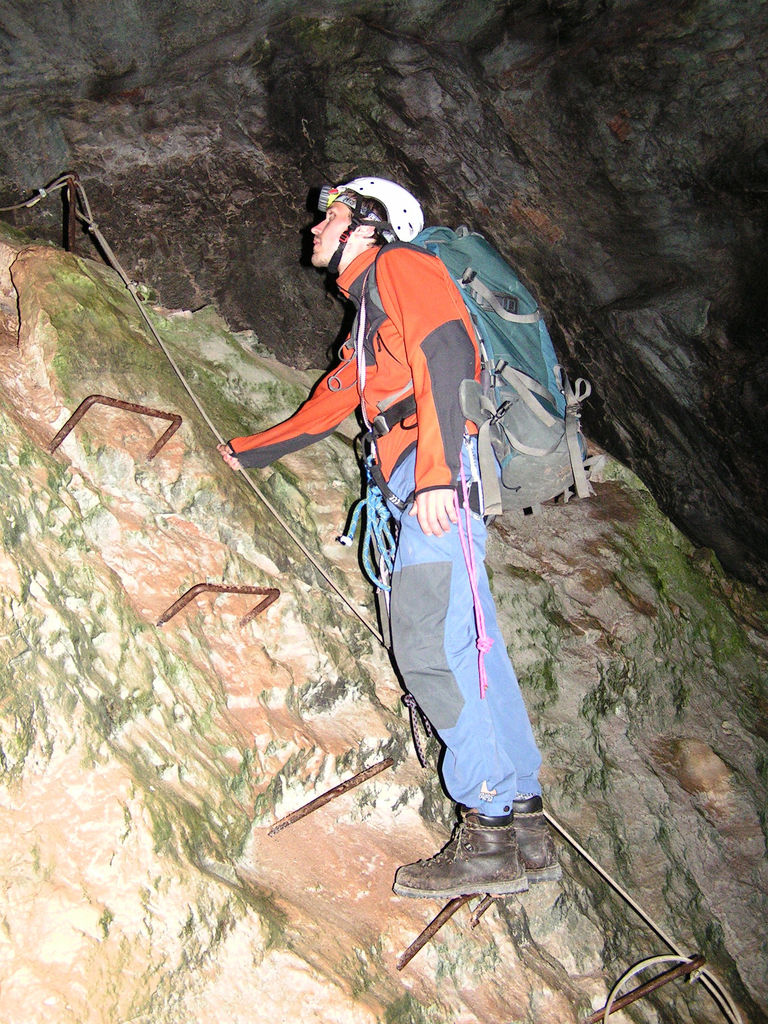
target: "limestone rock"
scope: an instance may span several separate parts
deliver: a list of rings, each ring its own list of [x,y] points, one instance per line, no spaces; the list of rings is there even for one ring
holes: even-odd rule
[[[395,959],[439,908],[394,897],[389,886],[398,863],[432,853],[448,836],[451,814],[433,776],[413,756],[398,683],[384,651],[361,620],[375,617],[354,553],[333,542],[359,486],[349,437],[335,436],[252,477],[361,614],[352,615],[255,495],[217,458],[211,433],[115,274],[96,263],[6,236],[0,284],[9,315],[0,344],[3,530],[0,552],[0,620],[6,641],[0,702],[0,877],[4,878],[0,960],[3,1018],[9,1024],[146,1020],[166,1024],[293,1020],[407,1024],[577,1024],[632,962],[666,948],[565,842],[559,841],[565,879],[494,906],[473,931],[464,911],[400,973]],[[611,461],[594,498],[493,526],[488,558],[503,625],[545,756],[545,787],[551,812],[685,950],[700,950],[750,1022],[768,1021],[765,933],[766,667],[768,631],[765,599],[727,577],[710,553],[696,549],[662,517],[646,488]],[[247,336],[232,334],[213,310],[170,314],[146,307],[190,387],[225,437],[273,420],[292,409],[306,390]],[[104,393],[183,414],[183,426],[149,464],[157,423],[95,406],[52,456],[45,447],[87,393]],[[203,596],[160,628],[156,621],[175,598],[201,579],[279,587],[280,600],[242,628],[243,597]],[[633,1012],[635,1020],[716,1022],[722,1018],[706,990],[673,985]],[[277,818],[387,755],[393,768],[273,837],[266,833]]]

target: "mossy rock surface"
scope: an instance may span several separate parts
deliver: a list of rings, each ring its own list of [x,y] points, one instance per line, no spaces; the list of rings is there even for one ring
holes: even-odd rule
[[[412,964],[407,987],[394,960],[433,914],[389,891],[397,863],[433,852],[448,836],[452,815],[432,769],[422,770],[413,757],[396,674],[375,637],[328,586],[262,500],[217,457],[213,435],[118,279],[96,263],[5,237],[8,279],[18,291],[19,338],[4,337],[0,349],[0,486],[3,496],[0,626],[8,639],[0,711],[4,835],[0,855],[9,879],[7,929],[13,954],[61,1021],[149,1018],[160,1023],[248,1019],[252,989],[263,988],[272,1014],[289,1013],[309,997],[324,1020],[573,1024],[604,997],[607,981],[649,948],[649,932],[563,841],[564,879],[489,911],[476,931],[458,916]],[[754,1021],[763,1020],[763,945],[766,849],[766,599],[726,576],[708,551],[696,550],[661,514],[646,489],[611,462],[592,500],[545,508],[539,518],[499,519],[490,532],[489,568],[502,626],[545,758],[542,776],[551,812],[682,943],[702,949]],[[174,314],[146,305],[148,316],[221,435],[253,431],[291,412],[310,384],[265,356],[252,336],[232,334],[212,308]],[[355,555],[334,542],[360,486],[347,431],[251,476],[275,509],[369,622],[376,616]],[[184,425],[150,464],[145,458],[159,427],[105,410],[88,414],[53,456],[44,447],[81,399],[93,391],[181,412]],[[225,596],[202,596],[162,627],[156,622],[175,599],[200,580],[279,587],[280,600],[245,628],[238,623],[251,604]],[[395,768],[275,838],[265,833],[275,819],[387,755]],[[717,1013],[694,989],[659,1003],[659,1021],[715,1021]],[[53,906],[52,938],[62,968],[46,972],[34,945]],[[5,991],[9,1023],[20,1024],[28,995],[20,973]],[[79,990],[68,980],[76,962],[87,980]],[[30,827],[27,807],[42,809]]]

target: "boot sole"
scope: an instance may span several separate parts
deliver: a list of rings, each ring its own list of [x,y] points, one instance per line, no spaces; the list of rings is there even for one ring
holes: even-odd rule
[[[440,889],[422,890],[407,887],[395,882],[393,886],[393,892],[400,896],[411,898],[428,898],[439,899],[473,895],[505,896],[527,891],[528,887],[528,880],[525,876],[521,878],[507,883],[479,883],[476,887],[469,889],[456,887]]]

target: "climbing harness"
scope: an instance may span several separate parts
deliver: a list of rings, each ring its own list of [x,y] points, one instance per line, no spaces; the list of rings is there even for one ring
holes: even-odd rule
[[[392,492],[379,469],[376,456],[376,431],[369,421],[366,413],[364,395],[366,376],[366,364],[364,346],[366,327],[366,302],[364,281],[360,308],[356,323],[354,350],[347,362],[354,358],[356,362],[361,415],[366,431],[363,443],[369,445],[369,452],[362,459],[365,476],[365,495],[353,505],[349,527],[345,533],[337,539],[344,545],[351,545],[354,538],[361,515],[365,515],[365,528],[360,547],[363,567],[368,578],[377,589],[388,594],[391,590],[390,580],[394,567],[396,544],[392,517],[387,505],[387,501],[403,512],[411,500],[411,496],[403,500]]]
[[[385,500],[391,500],[399,507],[406,507],[390,490],[377,472],[375,433],[366,414],[364,395],[367,368],[364,347],[366,324],[366,305],[365,288],[368,278],[366,273],[361,295],[361,303],[357,318],[353,352],[346,362],[356,359],[357,381],[361,414],[367,432],[366,439],[370,445],[370,452],[362,459],[365,475],[365,495],[353,505],[350,524],[345,534],[338,538],[340,543],[347,546],[352,544],[361,515],[365,515],[365,528],[360,547],[362,564],[367,577],[377,589],[386,593],[391,591],[390,579],[393,571],[396,542],[392,526],[392,518]]]
[[[64,188],[69,188],[82,209],[73,202],[74,214],[93,238],[108,263],[116,272],[131,295],[143,319],[180,382],[214,436],[223,444],[223,438],[209,417],[150,320],[139,297],[136,284],[131,282],[93,218],[85,190],[76,175],[68,174],[58,178],[45,188],[40,188],[30,200],[0,209],[0,213],[33,207],[44,198]],[[674,956],[650,957],[634,967],[621,978],[611,991],[603,1019],[608,1017],[618,989],[626,980],[645,966],[660,962],[687,962],[691,960],[639,905],[546,809],[545,818],[560,835],[642,919],[646,924],[673,952]],[[381,634],[354,605],[323,568],[314,554],[310,551],[241,466],[241,474],[250,488],[335,593],[379,642],[385,645]],[[717,978],[702,967],[696,973],[731,1024],[744,1024],[739,1011]],[[399,971],[451,915],[474,896],[470,895],[451,901],[398,962]],[[468,533],[470,526],[466,479],[462,478],[462,494]],[[485,641],[480,642],[484,632],[484,623],[477,621],[479,659],[483,658]],[[386,551],[392,551],[385,527],[370,527],[375,541],[377,528],[384,539]],[[409,709],[413,728],[417,705],[407,694],[403,701]],[[361,361],[362,335],[358,329],[359,346],[355,345],[359,366]],[[391,762],[386,760],[368,771],[372,773],[389,766]],[[415,741],[420,761],[424,764],[422,747]],[[462,542],[468,544],[467,552],[471,552],[471,535]],[[362,357],[363,379],[364,384],[364,357]],[[480,604],[476,599],[476,615]],[[474,556],[465,553],[468,560]],[[356,784],[357,777],[349,782]]]

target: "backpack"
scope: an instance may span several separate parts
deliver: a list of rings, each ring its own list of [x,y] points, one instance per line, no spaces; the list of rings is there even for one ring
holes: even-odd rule
[[[591,394],[591,384],[580,377],[573,387],[558,364],[551,339],[535,300],[506,261],[482,235],[462,226],[454,231],[447,227],[425,228],[412,242],[442,260],[458,287],[474,323],[479,345],[482,371],[480,381],[464,380],[459,391],[463,414],[478,427],[478,453],[485,514],[493,517],[504,511],[535,510],[540,503],[561,496],[567,501],[573,488],[580,498],[593,494],[584,464],[586,449],[580,427],[581,402]]]

